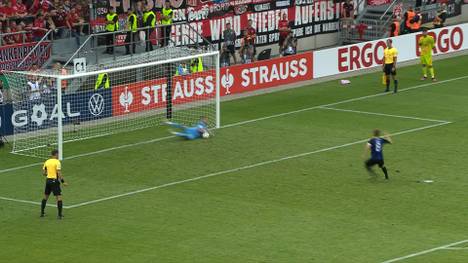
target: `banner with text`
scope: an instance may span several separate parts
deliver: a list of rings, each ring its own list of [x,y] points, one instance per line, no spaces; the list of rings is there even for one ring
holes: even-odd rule
[[[314,78],[329,76],[374,67],[381,66],[383,59],[383,51],[386,46],[385,39],[322,50],[314,52],[314,63],[318,63],[314,70]],[[464,39],[468,32],[468,24],[459,24],[461,25],[452,26],[435,30],[431,30],[429,34],[435,38],[436,45],[433,51],[434,55],[444,54],[462,50],[468,49],[468,42]],[[394,47],[399,50],[398,61],[402,62],[419,58],[419,48],[417,42],[422,33],[413,33],[392,38]]]
[[[226,24],[230,23],[238,38],[235,46],[239,47],[242,31],[248,27],[248,21],[252,19],[252,25],[257,31],[257,45],[261,46],[277,43],[279,39],[278,25],[282,15],[286,15],[295,36],[299,38],[325,33],[338,32],[341,5],[340,1],[326,0],[280,0],[276,1],[256,0],[220,0],[214,1],[188,0],[186,1],[170,1],[174,10],[174,22],[186,22],[202,36],[215,44],[219,43]],[[109,6],[116,6],[119,14],[123,14],[134,1],[122,1],[100,0],[97,5],[97,19],[91,22],[96,32],[104,31],[105,23],[105,15]],[[176,45],[185,45],[192,44],[196,41],[201,44],[203,40],[199,35],[192,33],[187,24],[182,23],[172,26],[172,39]],[[163,1],[148,1],[148,5],[158,10],[161,8]],[[120,15],[121,28],[125,28],[126,15]],[[160,17],[160,12],[158,11],[156,16]]]
[[[49,58],[51,54],[51,50],[52,46],[49,41],[46,41],[41,43],[37,49],[26,60],[18,69],[18,64],[27,56],[32,49],[36,46],[37,42],[33,42],[21,44],[9,45],[4,46],[0,46],[0,72],[3,70],[21,70],[28,69],[33,63],[37,63],[41,67]],[[40,56],[38,60],[38,56]]]

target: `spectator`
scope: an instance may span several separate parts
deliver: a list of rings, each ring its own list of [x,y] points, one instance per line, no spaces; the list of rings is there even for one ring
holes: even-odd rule
[[[1,0],[0,1],[0,21],[6,21],[8,17],[7,18],[7,14],[6,9],[7,9],[3,1]],[[0,30],[2,29],[0,26]]]
[[[415,14],[415,15],[411,21],[411,31],[412,33],[417,32],[419,32],[421,28],[422,20],[422,15],[418,9]]]
[[[287,18],[287,13],[283,13],[282,15],[282,19],[279,22],[279,26],[278,24],[279,30],[279,52],[281,55],[283,46],[285,40],[291,31],[290,24],[289,26],[289,21]]]
[[[239,54],[241,58],[242,63],[249,63],[253,61],[254,51],[254,46],[246,39],[248,39],[248,35],[247,30],[243,30],[243,36],[240,49],[239,50]]]
[[[230,65],[230,61],[229,54],[233,57],[234,63],[235,64],[237,64],[237,61],[235,53],[235,44],[237,36],[236,35],[235,31],[231,28],[231,25],[228,21],[226,24],[226,28],[223,32],[223,40],[224,40],[223,44],[226,52],[228,56],[227,57],[227,64]]]
[[[17,44],[23,43],[25,42],[25,38],[23,33],[21,32],[24,32],[23,25],[22,23],[17,24],[15,23],[11,23],[12,32],[18,33],[14,35],[14,37],[15,43],[19,43]],[[15,24],[15,26],[13,29],[13,25]]]
[[[165,1],[165,5],[161,11],[162,16],[161,19],[161,24],[164,26],[163,31],[163,45],[161,46],[167,46],[169,43],[171,35],[172,29],[173,15],[174,17],[173,11],[171,7],[171,3],[169,1]]]
[[[412,30],[412,22],[416,14],[414,11],[412,6],[411,5],[405,13],[404,16],[404,28],[403,33],[410,33]]]
[[[16,17],[23,18],[27,16],[28,15],[27,8],[25,4],[23,4],[22,0],[16,0],[16,3],[12,6],[13,12]]]
[[[58,2],[55,6],[55,11],[54,9],[51,13],[52,20],[56,27],[57,31],[56,36],[58,37],[62,37],[64,34],[64,29],[67,25],[66,22],[66,18],[67,14],[64,9],[63,6],[63,4],[59,3]]]
[[[47,27],[46,22],[44,15],[40,12],[39,12],[36,17],[33,23],[33,28],[32,26],[33,34],[33,40],[36,41],[36,42],[41,40],[45,35],[47,31]]]
[[[246,43],[245,43],[249,49],[252,49],[252,58],[251,56],[252,61],[255,61],[256,49],[255,45],[256,43],[256,31],[253,26],[253,22],[252,19],[249,19],[248,22],[248,26],[245,31],[246,31],[245,39],[244,39]]]
[[[106,37],[106,44],[107,48],[105,53],[112,54],[114,53],[114,37],[115,35],[110,33],[110,32],[114,32],[119,30],[118,16],[116,13],[115,7],[111,7],[106,15],[106,32],[108,32],[109,33],[105,35]]]
[[[221,67],[231,66],[230,65],[230,52],[225,42],[223,42],[221,48],[220,53],[220,63]],[[235,58],[235,55],[234,56]]]
[[[130,43],[132,46],[132,54],[136,54],[136,42],[138,38],[138,34],[137,27],[138,29],[137,22],[137,17],[133,10],[129,8],[127,15],[127,34],[125,42],[126,54],[127,55],[131,54],[130,51]]]
[[[389,35],[390,37],[394,37],[399,35],[400,27],[400,21],[399,17],[395,16],[393,16],[393,21],[391,25],[390,26],[390,31]]]
[[[444,27],[446,19],[447,19],[447,8],[445,3],[443,4],[442,4],[441,8],[433,22],[434,29],[435,28],[439,28]]]
[[[354,21],[354,10],[355,12],[354,3],[350,0],[346,0],[343,4],[342,6],[341,15],[342,26],[346,33],[346,35],[348,35],[350,31]]]
[[[15,16],[15,14],[14,10],[12,6],[12,2],[10,1],[6,1],[6,4],[4,1],[4,7],[3,11],[7,17],[11,17]]]
[[[81,23],[83,22],[76,12],[76,9],[73,7],[67,15],[65,21],[68,29],[72,37],[74,37],[76,42],[77,47],[81,46],[80,45],[80,30],[82,25]]]
[[[281,53],[284,56],[297,54],[297,39],[294,37],[293,36],[292,32],[290,31],[284,41]]]
[[[151,51],[153,51],[153,45],[151,41],[151,36],[154,32],[156,23],[156,16],[154,12],[148,5],[144,8],[146,9],[143,15],[143,26],[146,27],[150,27],[146,30],[145,39],[145,50],[146,52]]]

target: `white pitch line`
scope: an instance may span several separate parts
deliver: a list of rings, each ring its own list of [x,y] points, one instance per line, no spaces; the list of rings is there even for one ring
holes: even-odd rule
[[[220,128],[226,128],[243,125],[256,122],[280,117],[294,114],[324,107],[328,107],[346,103],[351,102],[382,96],[393,94],[394,93],[377,93],[379,94],[374,94],[345,100],[333,103],[325,104],[301,109],[278,114],[263,117],[234,123],[225,125]],[[101,150],[93,152],[71,156],[64,159],[72,159],[87,156],[108,152],[115,150],[147,144],[171,138],[171,136],[167,137],[157,138],[156,139],[129,144],[108,148]],[[459,80],[468,78],[468,76],[464,76],[435,82],[428,83],[406,88],[400,90],[399,92],[403,92],[411,90],[430,86]],[[9,168],[0,170],[0,174],[4,173],[23,169],[43,164],[41,163],[34,163],[27,165]]]
[[[468,250],[468,247],[445,247],[447,248],[442,248],[442,250]]]
[[[376,97],[392,95],[392,96],[396,96],[399,94],[394,94],[390,92],[385,93],[381,93],[373,94],[355,98],[348,99],[332,103],[314,106],[292,111],[287,112],[263,117],[250,120],[238,122],[230,124],[224,125],[222,128],[237,126],[251,123],[270,119],[299,113],[325,107],[329,107],[351,102],[363,100]],[[428,83],[406,88],[399,90],[399,93],[430,86],[440,84],[446,83],[459,80],[468,78],[468,75],[460,77],[454,78],[441,81]]]
[[[356,110],[344,109],[328,107],[320,107],[320,109],[323,109],[337,111],[345,112],[362,114],[371,115],[381,116],[398,118],[415,120],[432,122],[445,123],[446,123],[450,121],[432,119],[424,118],[409,116],[398,115],[381,113],[373,112],[360,111]]]
[[[19,199],[4,197],[0,196],[0,200],[16,202],[23,203],[38,205],[42,205],[40,204],[42,203],[33,201]],[[56,207],[56,205],[51,204],[47,204],[47,206],[52,207]],[[66,207],[64,206],[64,208],[68,208]]]
[[[83,206],[97,203],[123,197],[137,194],[167,187],[200,180],[212,177],[245,170],[258,167],[280,162],[288,160],[307,156],[318,153],[325,152],[354,145],[366,142],[369,139],[365,139],[357,141],[336,146],[321,149],[317,150],[294,155],[292,155],[276,159],[261,162],[249,165],[231,169],[216,172],[200,176],[179,181],[172,182],[161,185],[146,188],[134,191],[102,198],[73,205],[68,206],[68,208],[75,208]],[[445,125],[450,123],[448,122],[444,123],[439,123],[402,131],[391,134],[389,135],[395,136],[413,132],[419,131]]]
[[[468,238],[467,240],[463,240],[456,242],[433,248],[415,253],[400,257],[392,259],[382,262],[383,263],[390,263],[404,260],[410,258],[426,254],[439,250],[445,249],[447,248],[461,244],[468,243]]]

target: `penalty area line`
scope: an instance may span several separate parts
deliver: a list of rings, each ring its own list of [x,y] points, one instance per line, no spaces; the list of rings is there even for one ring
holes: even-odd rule
[[[414,253],[404,256],[388,260],[387,260],[380,263],[391,263],[400,261],[426,254],[434,252],[440,250],[449,249],[454,246],[466,243],[468,243],[468,239],[464,240],[463,240],[448,244],[433,248]]]
[[[69,209],[74,208],[80,207],[93,204],[124,197],[146,192],[158,189],[166,188],[172,186],[200,180],[221,175],[232,173],[254,168],[268,165],[288,160],[295,159],[319,153],[325,152],[350,146],[358,144],[367,142],[369,139],[364,139],[340,145],[324,148],[317,150],[312,151],[270,160],[265,161],[244,166],[226,170],[216,172],[196,177],[155,186],[120,194],[111,196],[89,201],[68,206]],[[450,124],[450,122],[443,123],[438,123],[417,128],[410,129],[396,132],[389,135],[395,136],[424,130],[444,125]]]

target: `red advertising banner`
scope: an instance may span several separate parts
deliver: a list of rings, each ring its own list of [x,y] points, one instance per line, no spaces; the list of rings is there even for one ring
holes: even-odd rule
[[[116,116],[145,111],[153,109],[165,107],[166,103],[166,96],[167,82],[165,78],[159,79],[138,82],[120,86],[112,87],[112,96],[113,116]]]
[[[253,63],[222,68],[220,74],[220,95],[225,96],[258,90],[265,89],[275,88],[281,85],[289,84],[301,81],[310,80],[313,78],[313,56],[312,52],[307,52],[296,55],[261,61]],[[166,106],[167,91],[167,78],[150,80],[112,87],[112,94],[113,116],[116,116],[162,108]],[[215,73],[213,69],[205,72],[189,75],[172,77],[172,102],[174,105],[195,102],[202,100],[214,98],[216,91]]]
[[[389,4],[393,1],[389,0],[367,0],[367,4],[372,6],[376,6]]]
[[[307,52],[296,55],[273,59],[255,62],[250,64],[239,65],[223,68],[221,72],[221,96],[246,92],[257,90],[277,87],[281,85],[289,84],[301,81],[310,80],[313,78],[313,59],[312,52]]]
[[[22,65],[19,69],[18,64],[25,58],[38,42],[33,42],[21,44],[2,46],[0,46],[0,70],[11,70],[26,69],[30,67],[32,63],[36,63],[40,66],[49,59],[51,52],[51,46],[49,41],[48,41],[42,43],[33,53]],[[41,55],[39,59],[36,58]]]

